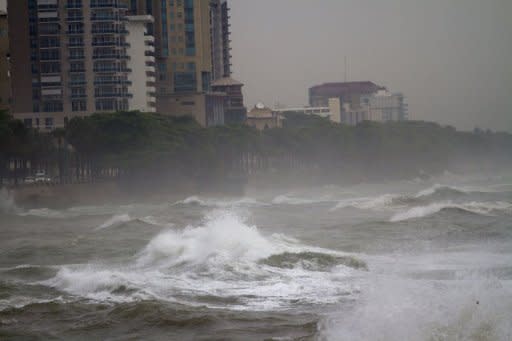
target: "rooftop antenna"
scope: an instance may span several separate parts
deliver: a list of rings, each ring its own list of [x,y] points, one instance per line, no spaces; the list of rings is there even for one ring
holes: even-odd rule
[[[344,81],[346,84],[347,80],[347,56],[344,56]]]

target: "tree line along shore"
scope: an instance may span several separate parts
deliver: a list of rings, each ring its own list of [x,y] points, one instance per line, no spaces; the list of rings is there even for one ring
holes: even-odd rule
[[[39,171],[43,172],[51,183],[67,184],[74,183],[91,183],[113,180],[127,187],[150,186],[160,188],[186,182],[192,182],[204,187],[246,183],[250,177],[270,180],[312,179],[316,182],[332,183],[407,178],[432,175],[448,170],[487,170],[512,164],[512,135],[508,133],[484,131],[462,132],[451,127],[429,122],[415,121],[376,123],[364,121],[356,126],[339,125],[323,118],[295,113],[287,114],[282,127],[260,131],[244,125],[203,128],[190,117],[176,117],[152,113],[131,112],[103,113],[90,116],[73,118],[65,128],[46,133],[25,127],[22,122],[13,119],[5,112],[0,112],[0,179],[2,184],[19,185]]]

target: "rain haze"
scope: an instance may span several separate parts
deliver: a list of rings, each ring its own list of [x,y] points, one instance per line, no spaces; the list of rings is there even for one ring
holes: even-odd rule
[[[235,76],[245,83],[246,105],[251,108],[259,100],[268,105],[307,105],[307,88],[324,82],[345,80],[344,56],[348,59],[347,76],[348,81],[369,80],[405,94],[409,103],[410,119],[433,121],[453,125],[460,129],[471,130],[476,126],[487,129],[512,131],[512,111],[508,98],[512,90],[512,24],[510,17],[512,2],[508,0],[436,0],[430,1],[325,0],[319,1],[297,0],[238,0],[232,2],[232,43]]]
[[[512,0],[7,0],[0,1],[0,340],[212,340],[235,341],[283,340],[324,341],[370,340],[512,341],[512,106]]]

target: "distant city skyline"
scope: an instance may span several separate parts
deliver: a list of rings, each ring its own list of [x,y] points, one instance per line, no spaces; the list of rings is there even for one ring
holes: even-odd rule
[[[346,76],[349,81],[369,80],[395,91],[404,92],[410,107],[410,119],[434,121],[455,126],[460,129],[471,130],[476,126],[487,129],[512,131],[512,108],[509,103],[509,96],[512,91],[512,24],[508,17],[512,10],[512,1],[494,0],[483,2],[479,0],[388,1],[366,0],[322,0],[313,2],[305,0],[254,0],[230,1],[232,24],[233,76],[246,84],[244,90],[246,105],[250,108],[260,101],[271,107],[278,102],[285,105],[306,105],[308,101],[307,91],[310,86],[327,82],[344,80],[344,57],[347,57],[349,72]]]

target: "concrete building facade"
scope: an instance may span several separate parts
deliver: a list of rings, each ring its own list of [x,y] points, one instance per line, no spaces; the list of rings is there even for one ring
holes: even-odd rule
[[[46,129],[62,126],[72,117],[88,115],[95,112],[106,112],[130,110],[134,95],[131,91],[138,91],[129,77],[139,80],[139,76],[131,76],[133,70],[145,67],[145,63],[137,66],[138,56],[133,61],[128,53],[129,48],[127,22],[128,0],[9,0],[8,5],[11,48],[12,82],[13,99],[12,110],[14,114],[28,125]]]
[[[128,32],[127,39],[127,53],[130,58],[128,61],[128,67],[131,71],[128,77],[129,83],[129,91],[132,95],[128,103],[130,110],[135,110],[143,112],[156,112],[156,100],[155,55],[154,40],[153,36],[148,34],[148,25],[154,23],[153,17],[148,15],[142,15],[140,16],[127,16],[128,21],[126,25]]]
[[[391,93],[386,90],[380,90],[375,94],[369,96],[366,100],[373,119],[380,121],[402,121],[408,119],[408,112],[407,105],[405,102],[404,95],[400,93]]]
[[[259,130],[262,130],[274,128],[278,128],[282,127],[283,118],[281,114],[267,107],[263,103],[259,103],[247,113],[247,119],[246,124]]]
[[[10,110],[10,104],[12,100],[11,89],[10,64],[9,49],[8,26],[7,11],[0,9],[0,110]]]
[[[310,103],[316,105],[327,105],[330,113],[330,119],[334,122],[350,125],[355,125],[363,121],[388,121],[392,120],[397,121],[408,119],[407,105],[402,94],[395,94],[391,93],[384,87],[379,86],[371,82],[366,81],[364,82],[327,83],[309,88]]]
[[[352,82],[330,83],[325,83],[320,85],[314,86],[309,89],[309,104],[313,107],[328,107],[330,98],[340,98],[343,103],[351,103],[351,105],[359,105],[362,96],[376,93],[381,87],[369,81],[364,81],[362,82]]]
[[[241,88],[235,89],[238,85],[228,89],[211,87],[215,81],[231,76],[231,65],[229,19],[229,8],[226,0],[170,0],[166,1],[144,0],[132,0],[130,4],[130,10],[132,14],[148,14],[154,17],[155,21],[152,29],[155,37],[157,72],[157,111],[164,114],[179,115],[192,115],[200,124],[211,122],[216,125],[232,122],[231,115],[234,111],[230,103],[238,101],[241,97],[243,106],[243,95],[241,96]],[[217,108],[222,101],[226,106],[227,119],[211,119],[219,116],[209,110]],[[229,98],[222,100],[218,98],[222,95],[220,90],[229,90],[223,93]],[[208,107],[207,103],[213,104]],[[242,118],[246,117],[244,112]]]
[[[211,84],[212,91],[224,94],[224,108],[225,124],[241,124],[245,123],[247,110],[243,102],[243,95],[242,91],[243,83],[235,80],[230,77],[225,77],[216,80]]]

